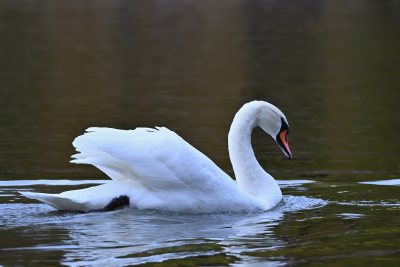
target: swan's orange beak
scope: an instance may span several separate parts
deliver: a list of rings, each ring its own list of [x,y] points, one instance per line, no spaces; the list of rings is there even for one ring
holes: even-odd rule
[[[288,130],[286,129],[282,131],[277,135],[277,140],[276,140],[279,146],[286,157],[288,159],[292,159],[292,154],[289,147],[288,140]]]

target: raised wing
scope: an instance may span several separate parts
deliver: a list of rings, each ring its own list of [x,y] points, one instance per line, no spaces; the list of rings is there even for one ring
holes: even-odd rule
[[[188,143],[175,133],[166,128],[138,128],[134,130],[120,130],[108,128],[89,128],[85,134],[76,138],[73,143],[78,153],[71,162],[85,164],[92,164],[101,170],[114,180],[131,180],[139,187],[154,192],[167,192],[171,193],[182,191],[186,193],[193,192],[208,194],[216,192],[236,190],[236,183],[207,157]]]

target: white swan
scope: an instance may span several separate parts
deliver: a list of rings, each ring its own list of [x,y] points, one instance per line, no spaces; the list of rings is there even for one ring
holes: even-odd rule
[[[175,212],[200,213],[229,212],[253,212],[271,209],[281,201],[282,195],[280,188],[272,176],[265,172],[256,159],[251,144],[251,132],[257,125],[273,137],[287,158],[291,160],[291,154],[287,140],[288,124],[286,117],[276,106],[263,101],[253,101],[244,105],[234,117],[228,136],[229,154],[237,181],[232,179],[207,157],[184,140],[174,132],[166,128],[137,128],[133,130],[121,130],[109,128],[89,128],[85,134],[74,139],[73,145],[79,153],[73,156],[72,163],[93,165],[108,175],[112,180],[105,184],[84,189],[68,191],[58,194],[51,194],[27,192],[19,192],[24,196],[46,203],[60,210],[88,211],[93,210],[112,209],[118,206],[125,205],[142,210],[155,210]]]

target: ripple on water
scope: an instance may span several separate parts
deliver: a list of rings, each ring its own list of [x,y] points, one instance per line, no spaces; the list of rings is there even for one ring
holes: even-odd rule
[[[304,184],[315,183],[315,181],[309,180],[277,180],[277,182],[281,188],[294,187],[298,187]]]
[[[336,215],[344,219],[357,219],[361,218],[365,216],[364,214],[352,213],[341,213]]]
[[[69,221],[73,222],[80,218],[84,218],[87,219],[91,217],[106,216],[122,213],[129,217],[131,215],[133,220],[139,215],[145,215],[160,216],[159,220],[165,223],[166,216],[169,216],[167,222],[172,220],[172,224],[174,224],[183,216],[189,217],[220,216],[232,216],[245,217],[250,216],[253,214],[232,213],[228,213],[196,215],[186,215],[171,213],[160,213],[153,211],[140,211],[135,209],[125,208],[127,209],[108,212],[95,212],[83,213],[62,211],[58,211],[46,204],[31,204],[11,203],[9,204],[0,204],[0,212],[2,215],[2,223],[10,227],[53,223],[51,224],[64,223]],[[262,214],[276,218],[275,214],[283,215],[283,213],[318,208],[325,206],[327,202],[321,199],[302,196],[284,196],[282,203],[272,210],[262,213],[256,213],[252,215],[256,216]]]
[[[66,179],[58,180],[41,179],[39,180],[6,180],[0,181],[0,187],[21,186],[44,185],[60,186],[65,185],[72,185],[95,184],[102,184],[106,183],[111,180],[70,180]],[[313,183],[316,181],[308,180],[277,180],[279,185],[285,187],[294,187],[309,183]]]
[[[41,179],[39,180],[8,180],[0,181],[0,187],[21,186],[43,185],[57,186],[68,185],[74,185],[93,184],[103,184],[110,180],[65,180],[67,179],[59,180],[55,180]]]
[[[245,214],[240,213],[191,215],[187,214],[170,214],[147,211],[140,211],[130,208],[108,212],[77,213],[57,211],[45,204],[26,204],[18,203],[0,204],[1,224],[10,231],[24,228],[24,238],[36,239],[39,230],[41,239],[46,235],[60,239],[52,244],[44,244],[40,243],[30,246],[6,249],[10,251],[63,251],[62,264],[71,266],[102,265],[124,266],[152,262],[162,262],[173,259],[179,259],[198,256],[208,257],[218,255],[242,259],[244,252],[255,251],[262,249],[274,249],[287,245],[285,241],[275,237],[273,229],[284,219],[285,213],[322,207],[328,203],[321,199],[290,195],[284,197],[282,203],[272,210],[263,213]],[[299,186],[303,184],[297,180],[289,183]],[[27,182],[19,182],[7,186],[18,186]],[[85,184],[81,180],[77,184]],[[29,186],[36,185],[30,182]],[[249,242],[253,245],[248,247]]]
[[[392,186],[400,186],[400,179],[391,179],[387,180],[381,180],[371,181],[359,182],[359,184],[366,184],[375,185]]]
[[[350,206],[371,207],[400,207],[400,202],[396,201],[397,200],[393,201],[389,202],[390,201],[365,201],[361,200],[359,201],[341,202],[334,202],[340,205]]]

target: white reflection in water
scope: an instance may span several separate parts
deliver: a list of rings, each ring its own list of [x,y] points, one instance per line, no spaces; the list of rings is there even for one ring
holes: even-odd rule
[[[18,186],[45,185],[55,186],[66,185],[74,185],[93,184],[101,184],[105,183],[110,180],[65,180],[67,179],[59,180],[55,180],[41,179],[39,180],[6,180],[0,181],[0,187]]]
[[[316,181],[308,180],[277,180],[277,182],[281,188],[293,187],[297,187],[302,185],[305,184],[313,183]]]
[[[363,217],[364,216],[366,215],[355,213],[340,213],[342,214],[337,214],[337,216],[342,217],[344,219],[358,219]]]
[[[400,179],[390,179],[388,180],[383,180],[371,181],[363,182],[359,182],[359,184],[366,184],[377,185],[396,186],[400,186]]]

